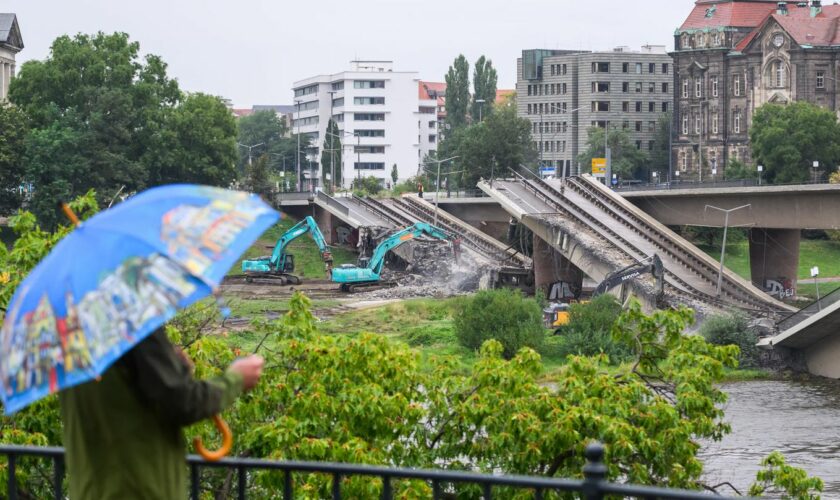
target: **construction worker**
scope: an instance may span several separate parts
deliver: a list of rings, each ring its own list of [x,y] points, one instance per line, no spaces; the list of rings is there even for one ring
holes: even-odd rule
[[[452,245],[454,258],[457,265],[459,263],[461,251],[461,240],[460,236],[456,236],[453,240]]]
[[[419,183],[418,184],[418,195],[422,200],[423,196],[424,190],[422,182],[421,182]]]

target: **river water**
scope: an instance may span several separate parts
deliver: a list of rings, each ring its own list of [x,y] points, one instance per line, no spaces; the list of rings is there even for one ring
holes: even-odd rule
[[[806,381],[751,381],[722,384],[722,389],[730,395],[725,407],[726,421],[732,425],[732,432],[720,441],[705,444],[700,454],[705,466],[704,480],[710,485],[728,480],[745,494],[760,468],[759,462],[771,452],[777,450],[784,454],[789,464],[805,469],[809,475],[819,476],[825,482],[824,499],[840,499],[840,382],[828,380],[810,380]],[[721,493],[731,493],[722,488]]]

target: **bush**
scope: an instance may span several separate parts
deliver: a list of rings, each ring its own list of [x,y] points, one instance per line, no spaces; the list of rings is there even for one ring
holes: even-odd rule
[[[563,341],[558,350],[563,356],[574,355],[594,356],[603,353],[608,355],[611,363],[618,363],[628,358],[631,351],[630,347],[613,339],[611,333],[612,328],[621,311],[621,306],[614,296],[606,294],[596,297],[587,303],[572,304],[570,308],[570,322],[561,329]]]
[[[755,367],[759,365],[760,355],[759,349],[756,345],[758,339],[755,333],[751,331],[748,324],[749,320],[745,315],[736,312],[725,315],[712,315],[705,320],[700,329],[701,335],[710,343],[716,345],[734,345],[740,348],[739,366],[743,368]]]
[[[380,179],[372,176],[354,179],[352,185],[354,190],[361,193],[359,194],[375,195],[382,191],[383,187]]]
[[[541,348],[545,335],[545,330],[542,324],[542,312],[536,301],[524,298],[520,292],[506,289],[481,291],[472,297],[464,300],[463,306],[455,315],[454,322],[456,335],[461,345],[471,349],[478,349],[486,340],[495,339],[503,345],[503,357],[510,360],[522,347]]]

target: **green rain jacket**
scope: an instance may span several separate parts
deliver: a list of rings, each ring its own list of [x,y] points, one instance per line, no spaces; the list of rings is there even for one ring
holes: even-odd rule
[[[208,381],[195,380],[185,360],[181,358],[163,331],[159,329],[137,345],[105,372],[100,381],[86,383],[61,392],[60,397],[64,441],[71,500],[157,499],[165,500],[187,498],[186,446],[182,428],[217,414],[230,405],[243,390],[242,375],[232,372]]]

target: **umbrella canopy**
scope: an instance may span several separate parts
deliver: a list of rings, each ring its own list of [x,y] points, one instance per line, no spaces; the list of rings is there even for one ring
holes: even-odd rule
[[[278,220],[279,214],[256,196],[247,193],[194,185],[172,185],[150,189],[89,219],[62,240],[19,286],[10,302],[0,335],[0,394],[7,415],[47,395],[97,377],[127,351],[183,308],[212,293],[229,269],[260,234]]]

